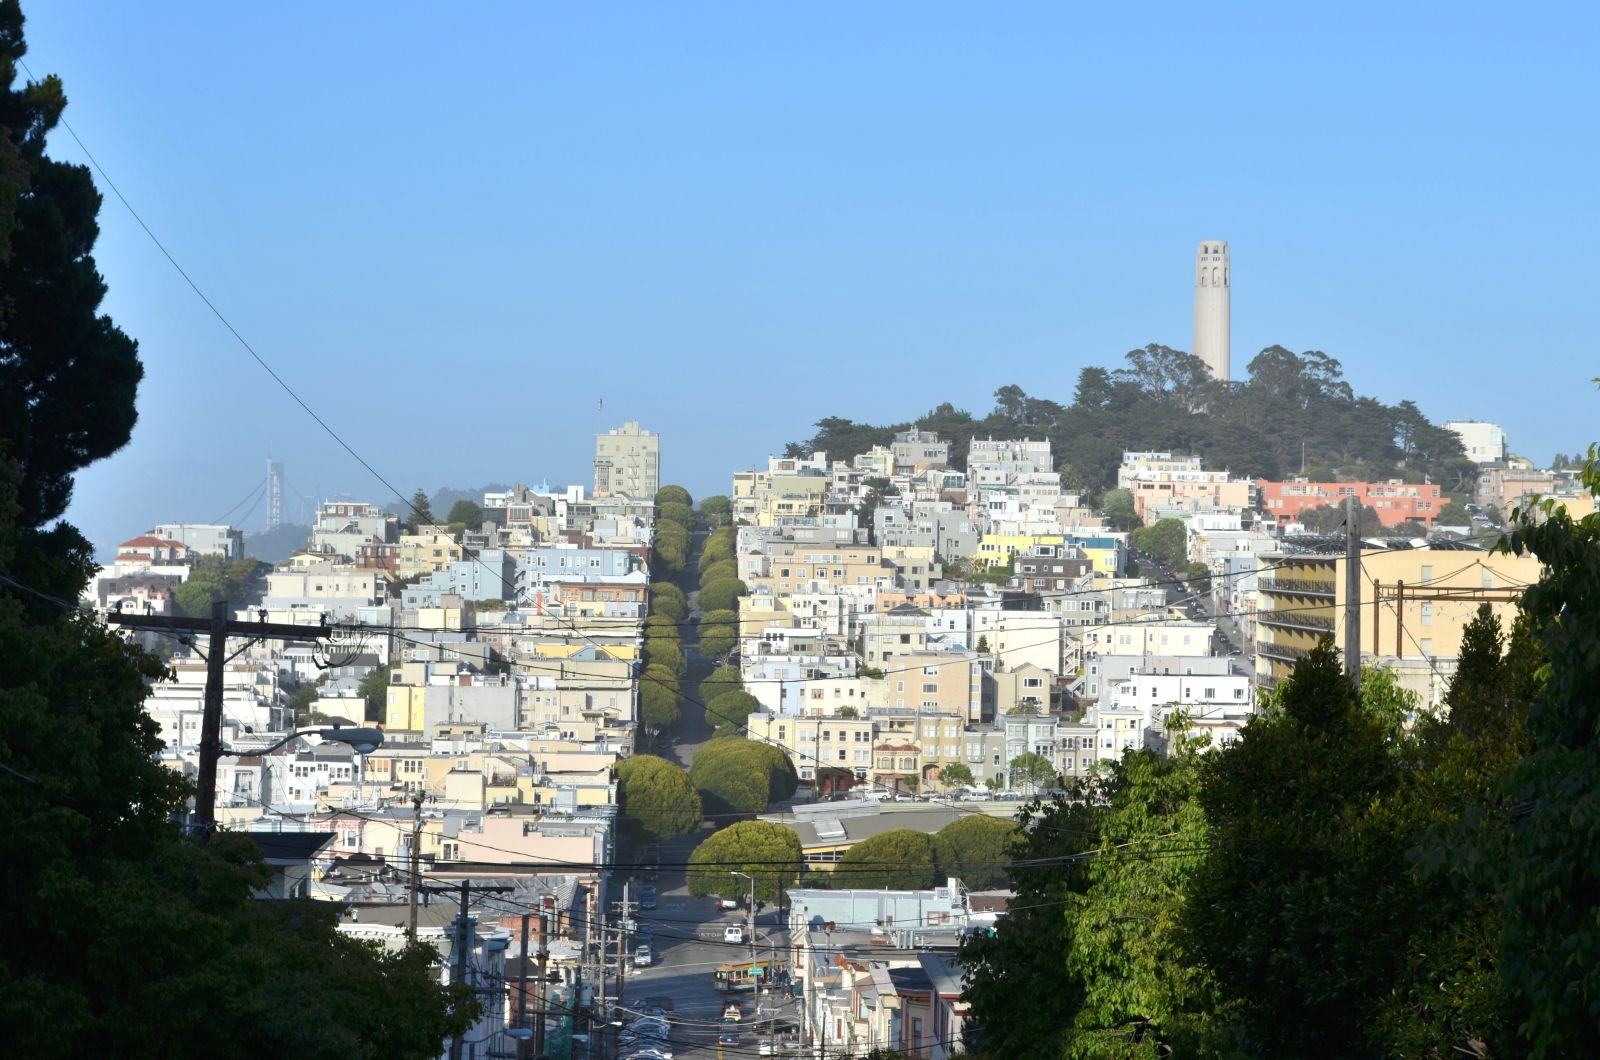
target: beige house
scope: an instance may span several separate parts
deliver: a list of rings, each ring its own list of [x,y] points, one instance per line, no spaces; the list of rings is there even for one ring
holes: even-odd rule
[[[660,488],[660,437],[653,432],[642,429],[636,421],[626,421],[622,427],[596,436],[594,468],[594,496],[598,499],[620,494],[632,498],[653,499]]]
[[[886,546],[882,551],[882,561],[892,567],[896,576],[896,586],[901,592],[926,593],[942,575],[942,569],[935,559],[936,549],[932,546],[902,546]]]
[[[981,719],[983,698],[983,670],[978,653],[965,651],[920,651],[892,656],[882,678],[871,679],[864,683],[869,709],[914,710],[953,714],[972,721]]]
[[[1030,663],[1025,663],[1019,666],[1003,669],[998,667],[984,674],[985,715],[999,717],[1013,713],[1028,713],[1043,714],[1048,712],[1051,700],[1050,695],[1055,682],[1055,673]]]
[[[826,545],[784,541],[770,543],[762,569],[753,569],[745,580],[752,593],[767,593],[777,599],[797,593],[826,593],[847,586],[874,586],[893,589],[897,575],[896,568],[884,561],[883,550],[871,545]]]

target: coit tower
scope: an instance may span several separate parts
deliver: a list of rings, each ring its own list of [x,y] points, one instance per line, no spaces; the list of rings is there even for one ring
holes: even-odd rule
[[[1193,351],[1207,366],[1217,381],[1228,381],[1230,377],[1230,289],[1228,244],[1224,241],[1208,240],[1200,243],[1196,259],[1196,272]]]

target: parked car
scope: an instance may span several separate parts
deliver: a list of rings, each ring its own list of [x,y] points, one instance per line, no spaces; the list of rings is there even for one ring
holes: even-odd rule
[[[737,1028],[729,1026],[725,1026],[719,1031],[718,1038],[718,1044],[725,1046],[737,1046],[741,1040]]]
[[[718,897],[717,904],[719,909],[725,911],[737,910],[740,905],[739,899],[734,898]]]
[[[647,968],[651,966],[653,959],[651,945],[644,943],[638,946],[634,953],[633,960],[634,967],[639,968]]]
[[[670,1036],[670,1028],[666,1021],[649,1017],[640,1017],[629,1024],[624,1033],[631,1034],[636,1037],[652,1039],[658,1041],[666,1041]]]
[[[728,943],[741,944],[745,942],[745,930],[743,925],[736,924],[725,927],[724,934],[724,942]]]
[[[641,942],[649,942],[653,936],[653,926],[648,922],[638,922],[636,930],[636,934]]]
[[[995,799],[1006,801],[1022,801],[1024,797],[1022,793],[1015,791],[1003,791],[995,794]]]

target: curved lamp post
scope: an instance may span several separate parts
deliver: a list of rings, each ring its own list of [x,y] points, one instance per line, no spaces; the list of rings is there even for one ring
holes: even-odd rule
[[[308,735],[320,736],[324,741],[346,743],[359,755],[367,755],[383,744],[384,734],[380,729],[365,727],[342,727],[337,726],[302,729],[291,732],[278,741],[259,751],[242,752],[231,748],[220,748],[221,753],[237,755],[246,754],[266,755],[281,748],[297,738]],[[196,806],[214,807],[216,795],[215,784],[215,774],[213,770],[209,789],[203,786],[196,792]],[[208,814],[204,816],[200,825],[202,838],[207,836],[211,828]]]
[[[383,744],[383,731],[375,728],[332,726],[328,727],[301,729],[290,733],[271,745],[258,751],[242,752],[231,749],[226,753],[235,754],[246,753],[262,755],[269,754],[302,736],[315,735],[326,741],[346,743],[351,746],[355,753],[362,755],[370,754]]]

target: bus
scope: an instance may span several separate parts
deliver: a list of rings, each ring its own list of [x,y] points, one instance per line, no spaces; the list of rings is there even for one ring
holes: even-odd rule
[[[772,965],[770,961],[726,962],[717,968],[714,974],[717,989],[724,992],[736,992],[753,991],[767,983]]]

